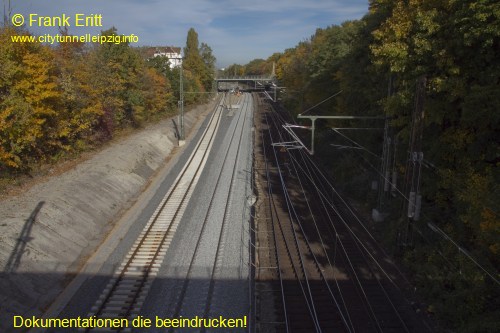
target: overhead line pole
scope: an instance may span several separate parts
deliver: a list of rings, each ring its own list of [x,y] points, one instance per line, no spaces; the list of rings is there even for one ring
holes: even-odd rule
[[[4,27],[6,27],[10,24],[10,20],[12,12],[11,4],[11,0],[3,0],[3,23]]]
[[[180,136],[181,140],[185,141],[184,130],[184,100],[183,81],[183,62],[181,57],[180,72],[180,112],[181,116],[180,125]]]
[[[300,114],[296,117],[299,118],[305,118],[310,119],[312,123],[311,128],[312,133],[311,136],[311,149],[310,151],[311,155],[314,155],[314,143],[315,125],[315,121],[318,119],[366,119],[364,120],[373,119],[386,119],[386,117],[384,116],[316,116],[318,115],[309,116]]]
[[[422,197],[420,189],[421,183],[421,173],[423,158],[422,145],[424,122],[424,105],[426,81],[426,76],[421,76],[416,82],[415,105],[412,115],[411,129],[405,180],[405,195],[408,195],[409,201],[407,204],[406,224],[404,228],[402,246],[413,245],[413,224],[420,219],[421,211],[421,203]],[[406,202],[404,200],[402,214],[405,210]]]
[[[180,127],[178,144],[180,146],[184,145],[185,141],[184,128],[184,101],[183,80],[183,60],[182,56],[179,58],[172,58],[180,61],[179,72],[179,98],[178,105],[180,113],[179,124]]]

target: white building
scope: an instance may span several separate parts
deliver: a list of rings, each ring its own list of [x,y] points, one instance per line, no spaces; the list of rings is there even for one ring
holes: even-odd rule
[[[170,68],[178,67],[181,65],[182,61],[181,48],[179,47],[167,46],[165,47],[154,47],[148,48],[147,53],[147,54],[149,58],[156,57],[167,57],[169,60]]]

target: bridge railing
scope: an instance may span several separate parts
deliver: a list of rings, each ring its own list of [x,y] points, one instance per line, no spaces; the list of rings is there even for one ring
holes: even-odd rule
[[[231,76],[217,77],[216,80],[260,80],[264,80],[262,81],[268,80],[272,80],[272,77],[270,76],[256,75],[247,75],[243,76]]]

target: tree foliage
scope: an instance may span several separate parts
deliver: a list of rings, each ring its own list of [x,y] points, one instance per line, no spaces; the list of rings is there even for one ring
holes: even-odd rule
[[[211,48],[206,43],[199,44],[198,35],[194,28],[190,28],[188,32],[184,54],[183,69],[187,71],[186,78],[188,81],[188,87],[194,92],[200,92],[198,93],[208,92],[212,90],[213,81],[215,73],[215,57],[213,56]],[[200,96],[192,96],[193,100],[199,100]]]
[[[499,280],[500,223],[498,204],[500,200],[498,165],[500,161],[498,134],[500,117],[500,3],[492,0],[457,1],[453,0],[370,0],[368,13],[363,19],[319,29],[309,38],[275,56],[277,77],[286,89],[283,101],[289,110],[300,113],[340,91],[339,95],[311,110],[311,114],[387,115],[391,118],[390,131],[399,143],[396,164],[402,173],[405,169],[412,113],[415,107],[416,82],[422,75],[426,77],[422,150],[428,167],[422,170],[423,218],[416,226],[422,231],[422,238],[417,232],[414,247],[402,248],[401,258],[413,273],[415,284],[429,304],[429,310],[454,329],[461,332],[494,332],[500,325],[499,286],[483,269]],[[319,131],[317,147],[337,182],[358,187],[376,176],[380,160],[359,151],[335,150],[329,145],[341,139],[327,127],[342,126],[364,127],[359,123],[339,122],[328,122],[324,131]],[[347,135],[373,153],[381,154],[382,132],[351,132]],[[398,197],[388,206],[389,220],[382,228],[395,237],[400,227],[398,220],[402,198]],[[234,65],[229,69],[243,73],[270,61],[257,59],[244,66]],[[372,200],[365,189],[350,191],[363,200]],[[446,238],[429,228],[427,223],[433,223],[446,233]]]
[[[36,43],[13,43],[10,36],[18,34],[29,35],[27,31],[4,27],[0,31],[0,172],[4,175],[12,173],[29,171],[34,164],[54,159],[63,154],[81,150],[108,140],[118,131],[129,126],[138,126],[158,115],[173,111],[172,106],[173,93],[167,76],[148,65],[135,49],[126,44],[109,43],[92,45],[85,45],[81,43],[62,43],[53,48]],[[116,28],[100,32],[104,35],[117,35]],[[68,34],[67,30],[60,30],[61,35]]]
[[[46,47],[35,44],[15,44],[10,42],[10,35],[17,32],[10,28],[4,28],[0,35],[0,58],[1,64],[0,101],[0,159],[5,166],[12,168],[23,168],[29,158],[43,158],[45,153],[52,151],[59,143],[58,138],[64,135],[65,129],[57,126],[58,107],[61,93],[57,84],[56,69],[53,53]]]

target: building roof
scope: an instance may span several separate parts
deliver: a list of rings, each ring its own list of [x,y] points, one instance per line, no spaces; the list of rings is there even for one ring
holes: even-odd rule
[[[145,56],[149,58],[154,57],[155,54],[160,53],[175,53],[180,54],[181,52],[181,47],[167,46],[156,46],[154,47],[145,47],[144,52]]]

